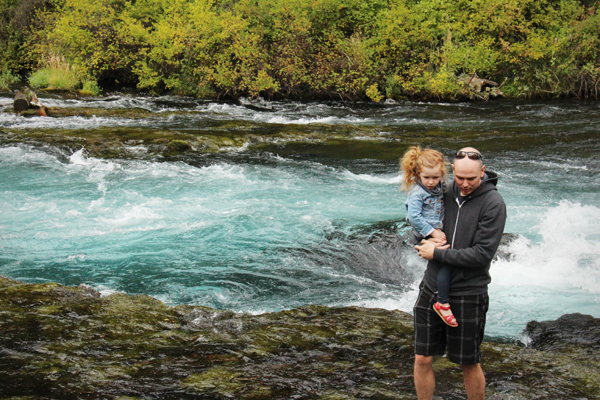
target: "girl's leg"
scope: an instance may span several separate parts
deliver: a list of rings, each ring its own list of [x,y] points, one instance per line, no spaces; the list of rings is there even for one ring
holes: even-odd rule
[[[433,308],[444,321],[448,325],[452,327],[458,326],[457,322],[450,308],[450,303],[449,294],[451,275],[451,269],[449,266],[443,265],[440,269],[437,276],[437,286],[438,290],[437,295],[438,301]]]
[[[446,304],[450,302],[449,295],[450,283],[452,272],[451,267],[443,264],[438,273],[437,278],[437,287],[438,293],[437,291],[438,302],[442,304]]]

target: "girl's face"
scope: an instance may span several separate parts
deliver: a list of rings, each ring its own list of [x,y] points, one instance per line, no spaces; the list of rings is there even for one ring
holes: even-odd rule
[[[421,173],[418,174],[420,180],[423,185],[429,189],[434,189],[440,182],[442,175],[442,171],[440,165],[435,167],[431,168],[424,167]]]

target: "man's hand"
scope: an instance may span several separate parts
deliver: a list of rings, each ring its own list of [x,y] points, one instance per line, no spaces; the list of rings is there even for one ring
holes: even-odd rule
[[[447,249],[451,246],[446,243],[445,245],[446,241],[440,242],[434,239],[427,240],[422,240],[420,245],[416,245],[415,247],[418,251],[419,256],[426,260],[432,260],[433,258],[434,251],[436,247],[442,249]]]

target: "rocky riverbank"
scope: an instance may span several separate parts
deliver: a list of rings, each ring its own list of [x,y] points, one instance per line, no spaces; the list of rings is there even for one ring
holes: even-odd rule
[[[116,293],[103,297],[89,286],[67,287],[53,283],[28,284],[0,277],[0,398],[73,399],[114,399],[137,398],[184,399],[415,399],[412,378],[412,317],[404,312],[376,309],[309,306],[282,312],[252,315],[185,305],[170,307],[149,296]],[[600,392],[600,357],[597,350],[599,321],[590,317],[573,315],[554,323],[530,323],[527,328],[533,342],[526,346],[487,341],[483,347],[488,399],[597,399]],[[460,369],[442,358],[435,362],[439,399],[464,399]],[[565,341],[560,331],[566,329],[571,333]]]

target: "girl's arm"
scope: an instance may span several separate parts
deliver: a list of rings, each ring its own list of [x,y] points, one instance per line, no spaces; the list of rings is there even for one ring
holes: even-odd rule
[[[408,209],[407,218],[413,227],[421,236],[425,237],[431,234],[434,230],[433,226],[431,226],[423,216],[423,212],[424,198],[422,194],[419,190],[410,190],[407,202],[407,207]]]

